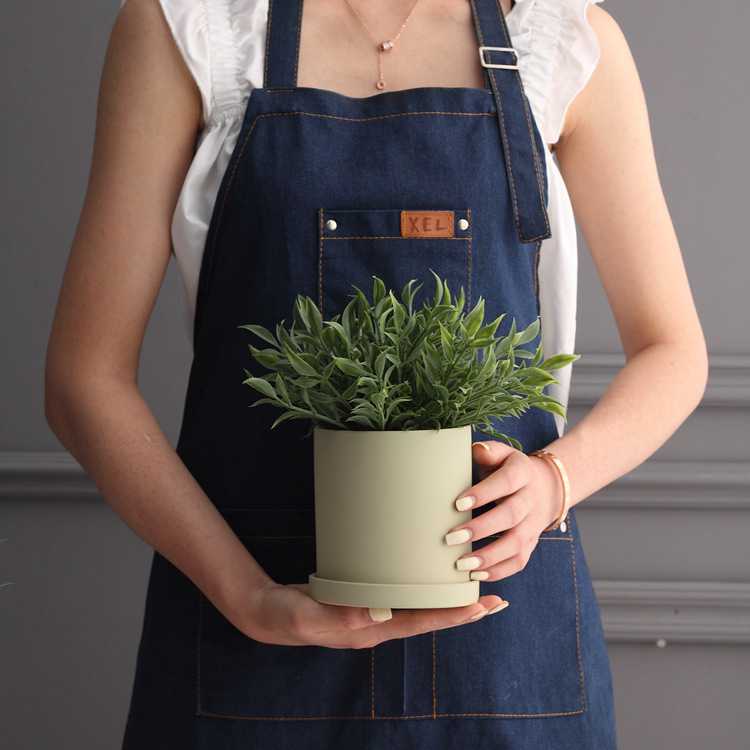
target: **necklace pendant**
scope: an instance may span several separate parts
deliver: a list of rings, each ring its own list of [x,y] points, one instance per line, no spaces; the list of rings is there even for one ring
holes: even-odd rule
[[[379,46],[382,51],[387,51],[393,48],[394,44],[391,40],[386,40],[382,42]]]

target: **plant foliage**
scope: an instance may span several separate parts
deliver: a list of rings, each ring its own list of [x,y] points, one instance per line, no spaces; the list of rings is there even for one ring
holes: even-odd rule
[[[304,419],[323,427],[346,430],[400,430],[449,428],[470,425],[521,450],[520,441],[495,429],[490,418],[519,417],[531,407],[566,416],[565,407],[544,392],[546,385],[558,382],[551,372],[577,360],[580,355],[559,353],[544,360],[540,342],[533,352],[522,347],[535,339],[540,329],[539,318],[519,332],[513,319],[506,335],[495,335],[506,313],[485,324],[483,297],[466,313],[463,286],[454,298],[446,282],[430,269],[435,281],[434,297],[415,310],[414,297],[422,285],[412,279],[403,287],[399,300],[378,276],[373,276],[371,301],[358,286],[342,312],[325,321],[313,299],[302,294],[296,297],[291,326],[278,323],[274,332],[255,324],[240,325],[268,345],[262,348],[248,344],[253,359],[272,372],[257,377],[245,368],[245,383],[263,396],[249,405],[272,404],[284,410],[271,427],[292,419]]]

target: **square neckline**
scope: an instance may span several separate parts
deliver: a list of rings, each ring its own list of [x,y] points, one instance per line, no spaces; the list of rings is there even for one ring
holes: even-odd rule
[[[295,87],[289,88],[267,87],[264,79],[263,86],[254,88],[250,93],[251,99],[255,90],[269,92],[289,93],[295,91],[305,91],[334,96],[352,102],[363,102],[376,101],[379,97],[398,92],[404,94],[427,89],[445,93],[454,92],[462,93],[475,92],[481,92],[492,97],[493,93],[486,70],[480,65],[485,83],[483,86],[452,86],[430,85],[412,86],[404,88],[378,92],[364,96],[352,96],[337,90],[318,86],[302,86],[296,85],[298,78],[295,73]],[[517,0],[511,0],[511,9],[505,13],[500,0],[496,0],[498,11],[506,23],[518,5]],[[304,0],[300,0],[301,10],[299,19],[298,42],[296,53],[298,60],[300,51],[299,42],[304,21]],[[475,22],[473,10],[471,14],[472,26]],[[510,38],[510,30],[507,34]]]

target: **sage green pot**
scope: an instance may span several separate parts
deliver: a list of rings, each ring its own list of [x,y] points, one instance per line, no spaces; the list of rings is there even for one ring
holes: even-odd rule
[[[441,429],[392,431],[342,430],[314,427],[314,462],[316,571],[309,576],[309,594],[323,603],[368,607],[411,608],[438,608],[462,606],[479,600],[479,582],[470,579],[470,572],[456,570],[455,560],[472,549],[471,541],[457,545],[446,545],[444,538],[448,530],[471,519],[471,510],[457,511],[454,500],[472,485],[471,426]]]

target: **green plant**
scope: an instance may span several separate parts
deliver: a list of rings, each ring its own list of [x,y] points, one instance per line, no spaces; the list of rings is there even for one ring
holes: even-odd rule
[[[283,320],[276,325],[275,335],[263,326],[252,324],[240,325],[270,345],[266,349],[248,345],[254,360],[273,372],[257,377],[245,368],[245,383],[263,395],[250,405],[273,404],[285,410],[272,424],[272,428],[289,419],[304,419],[327,428],[383,430],[436,429],[471,425],[522,450],[519,440],[495,430],[489,418],[518,417],[533,406],[566,417],[564,406],[543,391],[548,384],[558,381],[551,372],[580,358],[575,354],[557,354],[544,360],[540,343],[534,352],[521,348],[536,337],[540,327],[539,318],[519,332],[513,319],[506,336],[495,336],[504,314],[484,324],[484,299],[480,297],[473,309],[465,313],[464,287],[452,298],[448,285],[430,269],[435,279],[434,297],[415,310],[414,297],[422,285],[412,279],[402,288],[400,301],[378,276],[373,276],[372,301],[358,288],[342,312],[325,321],[313,299],[302,294],[296,297],[291,326],[285,328]]]

